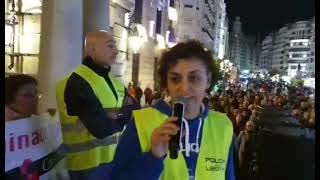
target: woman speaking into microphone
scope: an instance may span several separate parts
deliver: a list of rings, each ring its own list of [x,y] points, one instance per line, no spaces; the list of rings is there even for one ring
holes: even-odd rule
[[[202,102],[207,90],[210,89],[217,76],[215,64],[211,52],[205,49],[200,42],[194,40],[180,43],[163,53],[161,58],[159,71],[162,90],[165,90],[171,98],[171,102],[160,101],[152,107],[142,109],[133,112],[133,120],[128,124],[117,148],[113,167],[112,179],[119,180],[156,180],[160,179],[165,180],[234,180],[234,174],[232,144],[233,130],[232,124],[226,115],[218,112],[210,111]],[[173,108],[178,106],[179,103],[180,108]]]

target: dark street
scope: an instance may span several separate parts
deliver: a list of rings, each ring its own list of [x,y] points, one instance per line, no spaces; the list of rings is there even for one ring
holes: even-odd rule
[[[314,134],[306,133],[306,131],[300,128],[298,124],[294,123],[290,117],[286,117],[283,112],[281,112],[274,108],[266,108],[261,118],[262,128],[259,135],[258,162],[260,169],[260,179],[265,180],[269,179],[276,180],[283,180],[287,179],[294,180],[308,180],[314,179],[314,153],[315,145]]]

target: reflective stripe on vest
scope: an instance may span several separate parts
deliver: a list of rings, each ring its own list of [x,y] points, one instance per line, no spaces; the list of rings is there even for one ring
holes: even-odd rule
[[[59,82],[57,90],[57,100],[63,135],[64,145],[68,153],[66,154],[67,168],[70,170],[83,170],[96,167],[103,163],[110,163],[113,159],[116,147],[122,132],[118,132],[103,139],[97,139],[92,135],[78,118],[77,116],[70,116],[67,114],[66,105],[64,99],[64,93],[67,82],[70,76]],[[124,98],[125,89],[123,85],[119,80],[115,79],[113,75],[109,73],[110,79],[116,91],[118,98],[115,97],[111,89],[103,77],[98,75],[88,67],[81,65],[73,72],[80,76],[89,84],[97,98],[105,109],[107,110],[111,109],[116,110],[121,108]]]
[[[108,146],[113,144],[117,144],[119,140],[119,138],[121,133],[117,133],[115,134],[107,137],[103,139],[95,139],[84,143],[76,144],[68,144],[70,145],[64,144],[65,149],[66,148],[67,153],[74,153],[83,151],[87,151],[94,148],[101,146]]]
[[[196,167],[195,178],[197,180],[224,180],[225,178],[226,169],[230,147],[232,142],[233,130],[232,123],[225,114],[210,111],[208,115],[204,120],[203,128],[203,132],[201,140],[201,144]],[[154,129],[160,127],[163,122],[167,119],[167,115],[164,114],[153,108],[146,108],[141,110],[137,110],[133,112],[140,144],[142,152],[149,152],[151,148],[151,143],[150,141],[152,133]],[[163,180],[184,180],[189,179],[189,175],[185,159],[180,151],[177,160],[172,160],[167,156],[164,161],[164,168],[160,178]],[[150,117],[154,118],[150,122]]]

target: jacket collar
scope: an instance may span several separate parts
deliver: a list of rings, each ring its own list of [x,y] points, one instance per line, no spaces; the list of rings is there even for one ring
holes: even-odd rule
[[[92,58],[90,56],[86,56],[83,61],[82,64],[88,67],[98,74],[98,75],[103,76],[107,75],[110,71],[111,68],[109,67],[104,67],[100,65],[98,65],[94,63]]]
[[[152,107],[154,108],[161,112],[161,113],[165,114],[170,117],[171,115],[172,117],[172,109],[170,105],[162,99]],[[207,106],[204,106],[204,111],[203,109],[201,114],[202,115],[200,115],[202,119],[205,119],[208,115],[209,110]],[[196,119],[200,118],[199,117],[195,118]]]

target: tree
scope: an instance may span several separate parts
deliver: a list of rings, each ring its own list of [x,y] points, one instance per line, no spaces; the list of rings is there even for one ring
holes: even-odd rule
[[[214,85],[217,81],[222,79],[222,72],[220,70],[220,60],[218,59],[214,59],[213,62],[214,62],[213,65],[212,70],[213,68],[212,73],[213,71],[212,77],[212,81]]]
[[[304,80],[297,79],[293,81],[293,85],[297,87],[303,87],[304,83]]]
[[[280,71],[277,69],[273,68],[273,69],[269,71],[269,74],[271,77],[277,74],[280,74]]]

